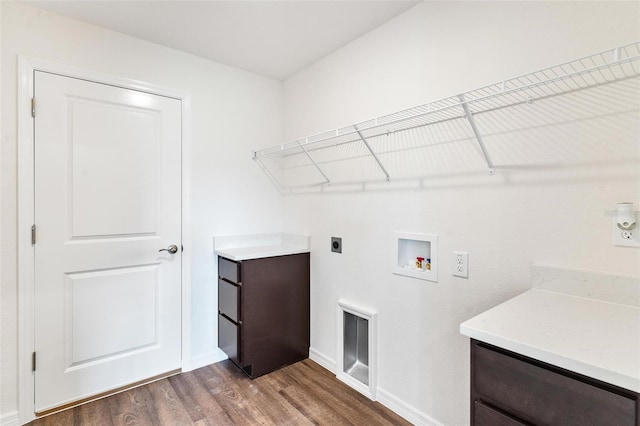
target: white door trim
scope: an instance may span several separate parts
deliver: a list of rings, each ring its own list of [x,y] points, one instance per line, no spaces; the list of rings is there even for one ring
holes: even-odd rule
[[[20,424],[34,420],[34,383],[31,368],[31,355],[34,350],[34,248],[31,243],[31,227],[34,222],[34,154],[33,123],[31,112],[31,99],[34,92],[34,70],[42,71],[178,99],[182,101],[182,203],[181,214],[183,251],[182,258],[182,371],[191,371],[191,213],[190,209],[191,141],[191,94],[184,92],[158,86],[135,80],[123,78],[21,55],[18,60],[18,228],[18,401]]]

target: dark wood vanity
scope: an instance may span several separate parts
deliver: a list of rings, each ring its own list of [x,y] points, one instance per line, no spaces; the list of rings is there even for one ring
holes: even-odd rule
[[[310,342],[310,274],[309,253],[296,254],[235,261],[218,256],[218,345],[236,365],[253,378],[260,376],[308,357]]]
[[[471,338],[471,424],[477,426],[555,425],[570,426],[636,426],[640,425],[640,399],[637,393],[575,373],[475,340]]]

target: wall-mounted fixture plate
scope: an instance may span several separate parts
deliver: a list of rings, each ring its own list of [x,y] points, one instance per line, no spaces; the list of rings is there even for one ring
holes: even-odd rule
[[[633,230],[624,230],[619,228],[614,219],[612,238],[614,246],[629,247],[633,247],[640,248],[640,227],[636,226]]]
[[[632,247],[640,247],[640,212],[634,210],[634,204],[631,202],[621,202],[623,203],[618,203],[617,208],[614,212],[612,228],[612,241],[615,246]]]
[[[415,278],[436,282],[438,281],[437,270],[438,263],[437,234],[426,234],[416,233],[394,232],[394,239],[395,248],[393,262],[393,273],[397,275],[403,275]],[[422,259],[421,264],[417,263],[418,258]]]
[[[342,253],[342,238],[340,237],[331,237],[331,251],[335,253]]]
[[[468,278],[468,252],[455,252],[455,250],[452,254],[452,275],[464,278]]]

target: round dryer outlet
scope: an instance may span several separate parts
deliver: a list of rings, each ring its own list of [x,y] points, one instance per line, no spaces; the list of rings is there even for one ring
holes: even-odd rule
[[[340,237],[331,237],[331,251],[335,253],[342,253],[342,238]]]

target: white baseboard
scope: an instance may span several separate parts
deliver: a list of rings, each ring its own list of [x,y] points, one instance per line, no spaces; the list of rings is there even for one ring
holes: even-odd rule
[[[313,348],[309,348],[309,358],[323,367],[334,374],[336,374],[336,362],[322,353],[318,351]]]
[[[444,426],[443,424],[432,418],[416,408],[405,402],[383,389],[377,386],[376,393],[376,400],[389,409],[413,424],[419,426]],[[310,347],[309,354],[309,358],[336,375],[336,362],[316,349]]]
[[[19,426],[20,424],[18,410],[10,412],[0,415],[0,426]]]
[[[416,426],[444,426],[444,425],[411,405],[401,400],[378,386],[376,397],[377,397],[377,401]]]
[[[214,349],[216,350],[201,354],[196,356],[192,358],[191,363],[191,369],[193,370],[212,364],[228,359],[227,355],[223,351],[218,348]]]

